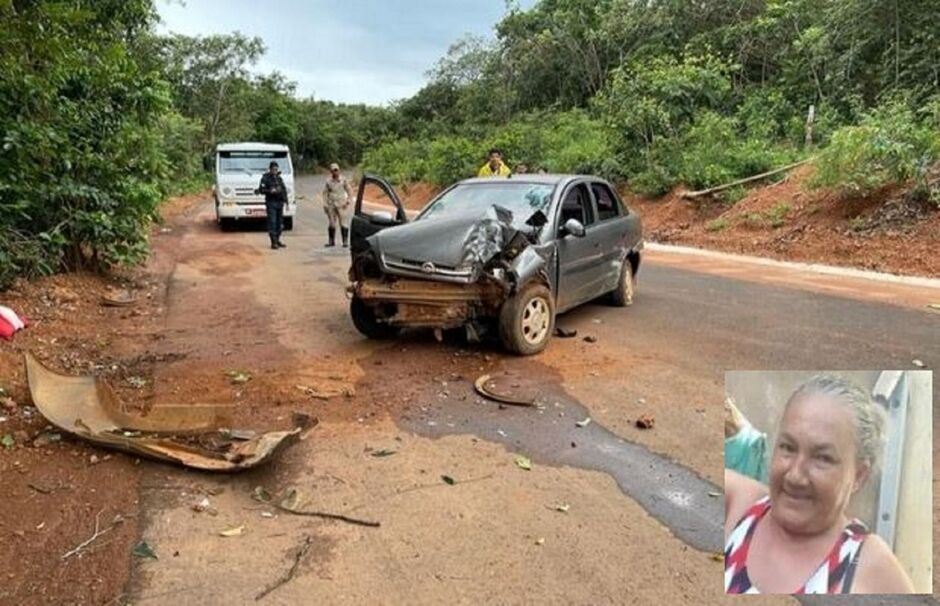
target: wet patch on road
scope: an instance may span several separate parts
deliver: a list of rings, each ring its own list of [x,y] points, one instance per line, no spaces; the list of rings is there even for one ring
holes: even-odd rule
[[[499,443],[539,464],[574,467],[607,473],[615,480],[623,493],[636,501],[651,515],[665,525],[682,541],[699,550],[717,552],[723,548],[723,498],[721,489],[689,469],[615,434],[596,422],[587,422],[591,412],[562,388],[560,378],[550,369],[530,359],[503,359],[502,370],[491,373],[503,390],[510,389],[518,395],[531,395],[537,403],[533,408],[503,404],[480,397],[473,389],[475,377],[460,374],[467,364],[452,361],[450,374],[420,382],[425,387],[413,388],[410,397],[411,405],[397,419],[400,426],[419,435],[434,438],[457,434],[470,434],[492,442]],[[387,376],[395,376],[397,371],[389,365],[380,372]],[[430,363],[423,368],[447,369],[447,365]]]

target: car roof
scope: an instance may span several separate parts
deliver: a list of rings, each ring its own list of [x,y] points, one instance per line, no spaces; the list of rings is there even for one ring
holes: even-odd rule
[[[515,174],[505,177],[476,177],[463,180],[458,184],[482,184],[498,182],[502,180],[526,183],[556,185],[577,179],[604,180],[597,176],[574,174],[554,174],[525,173],[521,174]]]
[[[217,144],[216,151],[266,151],[289,152],[289,147],[282,144],[275,144],[256,142],[241,142],[237,143],[229,143]]]

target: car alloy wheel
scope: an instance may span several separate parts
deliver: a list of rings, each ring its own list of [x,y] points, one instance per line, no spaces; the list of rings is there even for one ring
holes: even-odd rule
[[[521,320],[522,335],[526,342],[532,345],[538,345],[545,339],[550,326],[551,312],[548,304],[542,297],[534,297],[528,303],[523,311]]]

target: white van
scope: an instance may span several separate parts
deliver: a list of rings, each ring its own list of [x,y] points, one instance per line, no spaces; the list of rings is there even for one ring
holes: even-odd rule
[[[262,176],[268,169],[271,161],[277,161],[287,190],[288,199],[284,209],[284,230],[292,230],[296,206],[294,173],[289,148],[285,145],[247,142],[219,144],[216,149],[215,183],[213,187],[217,220],[223,230],[230,228],[238,221],[253,219],[266,219],[266,213],[264,196],[256,193]]]

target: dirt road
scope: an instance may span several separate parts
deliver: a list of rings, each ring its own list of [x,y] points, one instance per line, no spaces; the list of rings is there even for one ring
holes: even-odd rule
[[[262,598],[269,603],[327,602],[332,603],[696,603],[720,601],[722,565],[709,555],[720,549],[718,497],[708,495],[720,481],[723,371],[746,368],[805,368],[825,359],[831,368],[908,367],[914,358],[938,366],[939,319],[919,310],[726,277],[655,263],[643,268],[639,301],[627,311],[593,304],[561,317],[559,324],[579,330],[577,339],[557,339],[545,354],[533,359],[509,358],[492,349],[436,342],[427,334],[392,343],[363,341],[348,320],[343,288],[348,261],[345,249],[323,249],[324,229],[319,206],[308,199],[285,251],[269,251],[261,230],[222,234],[211,224],[211,207],[202,205],[158,245],[157,254],[175,256],[161,353],[186,356],[156,369],[157,400],[238,402],[244,424],[259,428],[285,426],[292,410],[314,411],[322,423],[309,437],[270,468],[237,477],[216,477],[148,464],[143,478],[143,536],[161,558],[136,565],[130,598],[149,603],[246,603],[285,576],[305,548],[295,577]],[[475,397],[469,384],[481,373],[508,373],[517,388],[540,392],[544,410],[500,408]],[[289,515],[251,497],[257,485],[274,496],[294,487],[310,498],[307,507],[380,521],[378,529]],[[644,479],[657,464],[662,477],[680,475],[664,498]],[[234,369],[250,372],[252,381],[230,386],[224,372]],[[314,200],[320,179],[301,180],[301,193]],[[653,430],[638,430],[633,422],[643,413],[656,417]],[[217,515],[193,512],[192,506],[206,496]],[[517,453],[532,459],[531,471],[516,465]],[[244,526],[240,536],[221,537],[220,530]],[[313,400],[300,387],[335,396]],[[590,416],[594,423],[582,428],[575,424]]]
[[[266,468],[235,476],[202,474],[144,461],[128,472],[120,454],[107,463],[120,472],[109,489],[129,505],[137,493],[136,532],[155,550],[159,560],[131,558],[130,579],[114,603],[304,603],[685,604],[722,603],[720,552],[723,376],[726,369],[852,368],[909,368],[916,358],[932,369],[940,365],[940,317],[913,303],[938,294],[923,287],[888,297],[880,286],[830,276],[822,284],[795,271],[686,260],[663,253],[650,254],[641,272],[639,296],[631,309],[589,305],[558,318],[559,325],[579,331],[576,338],[555,340],[543,355],[524,359],[505,356],[495,348],[434,339],[421,333],[388,344],[364,341],[349,322],[345,294],[348,251],[324,248],[325,228],[317,197],[323,179],[309,176],[298,181],[305,196],[295,231],[286,233],[287,250],[270,251],[262,228],[220,233],[207,200],[174,219],[155,236],[151,275],[168,283],[157,320],[159,334],[144,344],[152,403],[230,403],[238,425],[254,429],[287,428],[293,411],[309,412],[321,420],[310,436]],[[485,372],[517,390],[539,395],[540,409],[500,407],[473,394],[472,381]],[[286,513],[272,504],[294,488],[303,507],[379,522],[378,529]],[[641,414],[655,417],[654,429],[637,429],[635,422]],[[247,372],[251,380],[233,384],[227,372]],[[764,598],[757,603],[796,603],[787,598]],[[193,510],[208,498],[208,510]]]

